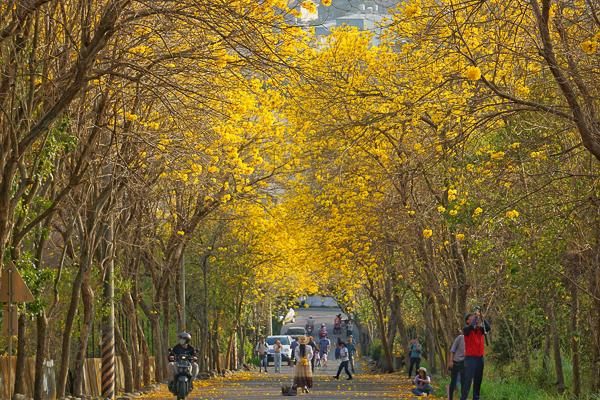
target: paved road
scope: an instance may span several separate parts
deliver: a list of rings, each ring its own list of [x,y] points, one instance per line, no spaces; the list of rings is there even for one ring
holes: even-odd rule
[[[377,375],[369,374],[362,366],[360,358],[357,362],[357,373],[352,381],[347,381],[344,375],[339,382],[333,379],[339,365],[338,361],[330,360],[327,367],[316,368],[314,379],[314,387],[309,394],[299,395],[306,399],[332,400],[345,399],[372,399],[381,397],[399,399],[416,399],[410,392],[411,382],[397,375]],[[195,389],[188,399],[193,400],[224,400],[265,399],[281,396],[281,385],[292,384],[294,368],[283,364],[282,374],[275,374],[272,365],[267,374],[255,371],[236,375],[229,378],[202,381],[195,383]],[[283,335],[290,326],[304,326],[309,315],[314,315],[318,326],[325,321],[329,333],[333,333],[333,320],[340,310],[325,308],[298,309],[297,323],[287,324],[282,329]],[[175,399],[164,387],[162,391],[147,396],[155,399]],[[333,345],[337,339],[337,335],[329,335]]]
[[[314,387],[309,394],[298,394],[304,398],[325,400],[390,398],[399,399],[417,399],[410,393],[411,383],[397,375],[373,375],[362,370],[360,360],[357,364],[357,373],[352,381],[345,380],[345,376],[339,381],[333,379],[340,362],[332,361],[327,368],[316,369],[314,380]],[[206,381],[202,381],[195,384],[195,389],[187,399],[194,400],[222,400],[265,399],[281,396],[281,385],[291,384],[293,379],[293,367],[284,366],[282,374],[274,374],[271,369],[268,374],[260,374],[255,371],[236,375],[229,378]],[[153,399],[175,399],[165,388],[161,391],[150,395]]]

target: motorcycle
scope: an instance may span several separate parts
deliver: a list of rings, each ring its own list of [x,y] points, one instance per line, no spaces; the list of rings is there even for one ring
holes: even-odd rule
[[[323,337],[327,335],[327,330],[325,326],[321,326],[319,329],[319,333],[320,337]]]
[[[192,356],[186,355],[178,355],[170,354],[175,357],[175,375],[172,384],[169,389],[177,398],[177,400],[184,400],[186,396],[190,394],[193,389],[192,374]],[[170,353],[173,349],[169,349]]]
[[[306,330],[308,334],[312,334],[312,333],[314,329],[314,322],[312,321],[308,321],[308,323],[306,325]]]
[[[341,334],[341,321],[339,317],[334,319],[334,326],[333,333],[336,334]]]

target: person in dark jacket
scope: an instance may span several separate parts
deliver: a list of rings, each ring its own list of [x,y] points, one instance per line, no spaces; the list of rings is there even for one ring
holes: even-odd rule
[[[178,339],[179,343],[173,347],[169,356],[169,360],[170,362],[167,367],[169,379],[169,386],[171,385],[174,379],[176,366],[175,357],[185,355],[191,358],[192,362],[192,380],[195,380],[198,374],[199,369],[195,361],[197,361],[196,352],[194,348],[189,344],[191,340],[191,334],[183,332],[178,335]]]
[[[471,386],[471,382],[473,382],[473,400],[479,400],[484,368],[484,356],[485,350],[484,341],[484,337],[491,329],[489,322],[485,319],[478,309],[475,314],[470,313],[464,318],[467,324],[463,329],[465,348],[465,375],[464,384],[461,389],[461,400],[467,400]]]

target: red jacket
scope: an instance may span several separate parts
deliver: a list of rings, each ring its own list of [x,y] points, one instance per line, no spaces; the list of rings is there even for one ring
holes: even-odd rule
[[[463,330],[465,343],[465,356],[480,357],[485,354],[484,337],[484,327],[480,325],[476,325],[478,319],[474,317],[470,324],[466,326]],[[485,331],[489,332],[491,328],[488,322],[484,318]]]

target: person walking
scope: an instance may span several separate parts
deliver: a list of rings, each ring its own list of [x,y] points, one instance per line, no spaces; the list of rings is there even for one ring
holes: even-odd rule
[[[299,344],[298,345],[297,337],[293,337],[292,343],[291,343],[290,348],[290,352],[291,358],[293,359],[294,367],[296,364],[296,362],[294,354],[295,354],[295,350]]]
[[[268,359],[269,345],[265,342],[265,338],[261,337],[259,342],[256,347],[256,350],[259,356],[259,373],[262,373],[263,364],[264,366],[265,373],[268,373]]]
[[[295,387],[301,388],[304,393],[309,393],[309,389],[313,387],[313,379],[310,361],[313,357],[313,352],[312,347],[308,345],[309,341],[307,337],[303,335],[298,340],[299,345],[296,348],[294,353],[297,364],[295,371],[293,383]]]
[[[331,344],[329,339],[328,339],[326,333],[322,338],[319,343],[320,357],[324,366],[326,367],[327,365],[327,356],[330,350],[330,346]]]
[[[348,367],[349,361],[349,352],[344,342],[342,342],[340,346],[340,356],[341,362],[338,369],[337,373],[334,379],[339,380],[340,374],[344,368],[345,372],[348,376],[347,380],[353,380],[353,377],[350,372]]]
[[[473,382],[473,400],[480,400],[480,390],[482,382],[484,369],[484,355],[485,351],[484,342],[484,334],[492,330],[489,323],[477,308],[475,314],[470,313],[465,318],[467,325],[463,330],[465,345],[465,373],[464,384],[461,389],[461,400],[467,400],[471,387],[471,382]],[[479,320],[483,325],[478,325]]]
[[[410,356],[410,365],[408,371],[408,378],[412,380],[412,375],[413,367],[416,367],[417,372],[420,366],[422,347],[419,343],[419,337],[415,337],[411,342],[409,346]]]
[[[281,353],[283,347],[279,339],[276,339],[276,340],[273,346],[274,354],[274,363],[275,373],[281,373],[282,354]]]
[[[412,393],[420,397],[422,396],[425,397],[433,394],[434,390],[431,384],[431,378],[427,375],[427,371],[425,367],[420,367],[418,371],[418,375],[414,379],[414,383],[416,388],[412,389]]]
[[[315,365],[317,357],[315,356],[318,354],[317,347],[316,343],[314,341],[312,336],[311,336],[307,339],[309,339],[308,345],[310,346],[313,352],[313,356],[314,355],[311,360],[311,369],[314,374]]]
[[[350,338],[347,345],[346,346],[348,350],[349,356],[349,363],[351,367],[352,373],[355,373],[355,369],[354,360],[357,355],[357,349],[355,344],[353,340],[353,338]]]
[[[464,335],[459,335],[455,340],[450,351],[449,366],[451,373],[451,379],[448,392],[449,400],[453,400],[453,396],[456,388],[457,380],[460,379],[461,390],[465,383],[465,346]]]
[[[335,351],[335,359],[336,361],[340,359],[340,352],[341,346],[339,345],[343,342],[342,341],[341,337],[338,337],[336,344]]]

